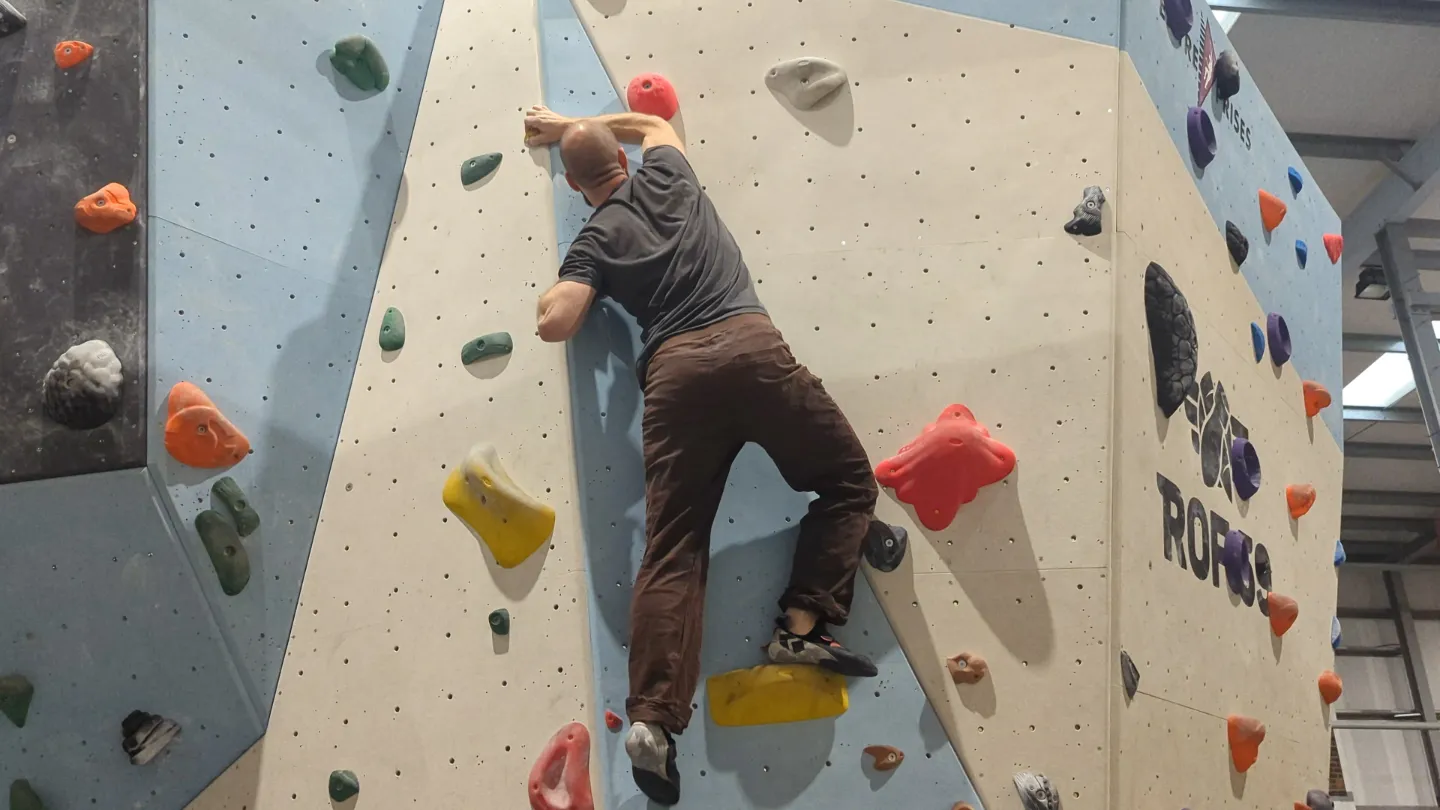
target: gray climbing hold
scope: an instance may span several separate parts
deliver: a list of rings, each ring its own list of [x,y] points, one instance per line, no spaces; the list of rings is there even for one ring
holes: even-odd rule
[[[129,757],[133,765],[146,765],[160,754],[181,731],[180,725],[161,716],[137,710],[130,713],[122,722],[122,748]]]
[[[42,386],[42,403],[45,414],[60,425],[77,430],[86,430],[100,427],[110,420],[119,410],[124,381],[121,363],[109,345],[103,340],[94,339],[72,346],[56,359],[44,378]]]
[[[0,711],[18,727],[24,728],[35,690],[30,681],[22,675],[14,674],[0,677]]]
[[[1183,404],[1187,393],[1195,381],[1198,345],[1194,319],[1185,297],[1164,268],[1153,262],[1147,266],[1145,281],[1145,306],[1154,363],[1157,400],[1163,414],[1168,418]]]
[[[878,571],[885,573],[894,571],[904,558],[908,545],[908,532],[903,528],[872,519],[864,542],[863,553],[865,560]]]
[[[1073,235],[1094,236],[1102,233],[1102,209],[1106,199],[1102,189],[1098,186],[1090,186],[1084,189],[1081,203],[1076,206],[1073,213],[1073,218],[1063,227],[1066,232]]]
[[[329,775],[328,791],[332,800],[336,802],[343,802],[358,794],[360,790],[358,778],[351,770],[336,770]]]
[[[1013,780],[1024,806],[1026,810],[1060,810],[1061,806],[1060,797],[1047,777],[1042,774],[1027,772],[1021,772],[1014,775]]]
[[[1323,790],[1311,790],[1307,792],[1305,803],[1311,810],[1333,810],[1334,805],[1328,792]]]
[[[510,616],[507,609],[501,608],[493,611],[489,614],[488,621],[492,631],[497,635],[505,636],[509,634],[510,630]]]
[[[1239,58],[1233,50],[1226,50],[1218,55],[1215,67],[1215,93],[1222,100],[1229,99],[1238,93],[1241,87],[1241,76]]]
[[[239,484],[232,478],[227,476],[216,481],[212,488],[212,502],[218,502],[230,516],[239,537],[247,537],[259,527],[260,521],[258,513],[249,502]]]
[[[388,85],[390,77],[388,68],[383,57],[375,43],[363,35],[353,35],[337,41],[330,57],[330,62],[336,71],[347,78],[358,88],[363,91],[383,91]]]
[[[463,185],[469,185],[479,182],[494,172],[501,164],[503,157],[498,151],[470,158],[461,164],[461,180]]]
[[[487,357],[507,355],[513,351],[513,341],[508,332],[498,332],[479,337],[466,343],[462,348],[461,357],[462,364],[469,365]]]
[[[229,596],[237,595],[247,586],[250,576],[250,567],[247,552],[231,523],[221,513],[211,510],[205,510],[195,517],[195,527],[213,564],[223,592]]]
[[[1122,678],[1127,699],[1133,699],[1137,691],[1140,678],[1140,674],[1137,667],[1128,653],[1122,650],[1120,658]]]
[[[25,17],[15,7],[5,0],[0,0],[0,38],[15,33],[24,28],[27,22]]]
[[[766,75],[766,86],[783,97],[797,110],[811,110],[831,99],[849,82],[845,71],[837,64],[825,59],[813,57],[803,57],[786,61],[772,67]]]
[[[403,315],[398,308],[388,307],[382,319],[379,335],[379,343],[382,351],[397,351],[403,347],[406,339],[406,333]]]
[[[10,810],[45,810],[45,805],[27,780],[17,779],[11,785],[9,797],[9,804]]]

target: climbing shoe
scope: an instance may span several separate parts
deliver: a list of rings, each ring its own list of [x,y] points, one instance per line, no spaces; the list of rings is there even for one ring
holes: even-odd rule
[[[651,726],[643,721],[632,725],[625,742],[625,750],[632,762],[632,776],[638,788],[653,802],[666,806],[672,806],[678,803],[680,795],[680,783],[676,760],[676,748],[672,737],[666,729]]]
[[[879,673],[875,665],[868,657],[849,650],[824,632],[824,625],[819,623],[806,635],[798,635],[789,631],[786,619],[782,617],[776,621],[777,626],[767,651],[772,662],[779,664],[811,664],[847,677],[874,677]]]

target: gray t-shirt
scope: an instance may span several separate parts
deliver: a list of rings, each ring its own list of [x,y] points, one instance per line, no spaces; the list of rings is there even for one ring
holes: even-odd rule
[[[558,272],[561,279],[584,283],[620,304],[641,325],[642,352],[635,371],[643,387],[648,360],[666,339],[744,313],[764,313],[740,250],[700,184],[684,155],[672,146],[657,146],[645,151],[643,165],[596,210],[572,244]]]

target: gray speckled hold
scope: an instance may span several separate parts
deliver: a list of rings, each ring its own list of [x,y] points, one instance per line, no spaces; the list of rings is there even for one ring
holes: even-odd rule
[[[1025,810],[1060,810],[1061,806],[1060,797],[1047,777],[1042,774],[1027,772],[1021,772],[1014,775],[1013,780]]]
[[[836,95],[848,82],[848,75],[839,65],[828,60],[815,57],[802,57],[777,64],[767,72],[766,83],[769,88],[782,96],[795,108],[802,111],[816,108]]]
[[[24,28],[27,22],[25,17],[15,7],[5,0],[0,0],[0,38],[15,33]]]
[[[1311,790],[1307,792],[1305,803],[1311,810],[1333,810],[1333,803],[1327,791],[1321,790]]]
[[[1248,256],[1249,248],[1248,240],[1233,222],[1227,220],[1225,230],[1225,236],[1228,250],[1237,267],[1243,264]]]
[[[1217,58],[1215,68],[1215,93],[1222,100],[1229,99],[1238,93],[1241,87],[1241,76],[1239,58],[1233,50],[1224,50]]]
[[[45,376],[42,387],[43,411],[54,421],[70,429],[83,430],[97,428],[109,421],[118,411],[124,382],[121,363],[109,345],[103,340],[91,340],[68,348],[54,363]]]
[[[1194,318],[1184,295],[1164,268],[1153,262],[1147,266],[1144,283],[1146,314],[1154,365],[1158,404],[1166,418],[1170,417],[1184,402],[1186,395],[1196,378],[1198,343]]]
[[[1099,235],[1102,231],[1102,209],[1106,201],[1103,191],[1099,186],[1089,186],[1083,190],[1082,202],[1075,207],[1072,219],[1064,226],[1064,230],[1072,235],[1091,236]]]
[[[122,747],[134,765],[146,765],[160,754],[181,731],[179,724],[161,716],[137,710],[130,713],[122,722]]]

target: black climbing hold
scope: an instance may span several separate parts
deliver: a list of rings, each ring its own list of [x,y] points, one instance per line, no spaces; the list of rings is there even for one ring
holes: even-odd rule
[[[483,336],[467,342],[462,348],[461,358],[462,364],[469,365],[487,357],[507,355],[513,351],[513,342],[508,332],[498,332]]]
[[[400,309],[393,307],[388,307],[383,317],[379,335],[379,343],[382,351],[397,351],[403,347],[406,339],[406,332],[404,319]]]
[[[18,727],[24,728],[35,690],[30,681],[22,675],[14,674],[0,677],[0,711]]]
[[[1229,99],[1239,92],[1241,84],[1240,62],[1235,52],[1231,50],[1226,50],[1218,55],[1215,67],[1215,92],[1219,99],[1224,100]]]
[[[1021,772],[1014,775],[1013,780],[1021,799],[1025,810],[1060,810],[1061,806],[1060,797],[1047,777],[1042,774],[1027,772]]]
[[[908,533],[904,528],[872,519],[865,539],[863,550],[865,560],[878,571],[887,573],[895,570],[904,558],[908,547]]]
[[[329,778],[328,791],[332,800],[336,802],[343,802],[359,793],[360,788],[357,776],[350,770],[337,770],[332,772]]]
[[[45,810],[45,805],[26,779],[16,779],[10,787],[9,804],[10,810]]]
[[[337,41],[330,57],[330,61],[335,70],[343,75],[362,91],[382,91],[388,86],[390,75],[383,56],[374,42],[362,35],[353,35]]]
[[[1312,810],[1333,810],[1334,805],[1327,791],[1323,790],[1309,790],[1306,795],[1305,804]]]
[[[1282,366],[1290,359],[1292,351],[1291,337],[1285,319],[1280,314],[1270,313],[1267,317],[1267,334],[1270,347],[1272,361],[1277,367]]]
[[[131,712],[122,722],[122,748],[129,757],[132,764],[146,765],[162,752],[166,747],[181,731],[181,727],[173,721],[157,715],[137,710]]]
[[[508,635],[510,630],[510,618],[508,610],[502,608],[492,611],[489,615],[488,620],[493,633],[503,636]]]
[[[1261,484],[1261,470],[1258,455],[1252,443],[1242,437],[1234,437],[1230,451],[1232,476],[1236,492],[1242,499],[1249,500],[1258,490]]]
[[[99,427],[109,421],[119,409],[124,382],[121,363],[106,341],[96,339],[72,346],[56,359],[46,374],[42,386],[44,413],[58,423],[75,430],[86,430]]]
[[[1262,545],[1256,545],[1254,552],[1254,563],[1255,581],[1264,589],[1268,590],[1271,584],[1272,570],[1268,550]]]
[[[1242,265],[1248,256],[1249,246],[1248,240],[1233,222],[1226,221],[1226,242],[1231,256],[1237,266]]]
[[[1122,650],[1120,658],[1122,678],[1127,699],[1133,699],[1137,691],[1140,678],[1140,674],[1129,653]]]
[[[1250,540],[1244,532],[1232,529],[1226,533],[1220,561],[1226,571],[1227,583],[1232,592],[1238,595],[1250,590],[1253,584],[1253,573],[1250,566]]]
[[[1168,418],[1183,404],[1188,391],[1195,381],[1198,346],[1194,319],[1185,297],[1164,268],[1153,262],[1147,267],[1145,282],[1145,306],[1155,370],[1158,403],[1164,415]]]
[[[0,38],[16,32],[26,27],[27,20],[15,7],[5,0],[0,0]]]
[[[462,163],[460,174],[463,186],[479,182],[496,170],[502,162],[503,156],[498,151],[470,158]]]
[[[240,537],[247,537],[259,527],[260,521],[258,513],[249,502],[240,486],[233,478],[227,476],[216,481],[212,488],[212,501],[220,504],[230,516]]]
[[[1202,107],[1191,107],[1187,114],[1187,123],[1188,141],[1193,160],[1197,168],[1203,169],[1212,162],[1218,152],[1218,144],[1213,124],[1207,112]]]
[[[196,530],[199,535],[216,571],[222,590],[226,595],[233,596],[239,594],[247,586],[250,576],[250,568],[247,551],[241,542],[234,526],[220,513],[212,510],[205,510],[197,515],[194,522]]]
[[[1073,218],[1064,226],[1064,230],[1072,235],[1093,236],[1102,233],[1102,209],[1106,199],[1102,189],[1098,186],[1090,186],[1084,189],[1081,203],[1076,206],[1073,212]]]
[[[1165,22],[1175,40],[1183,40],[1193,26],[1194,18],[1193,8],[1191,0],[1164,0],[1162,8],[1164,12]]]

